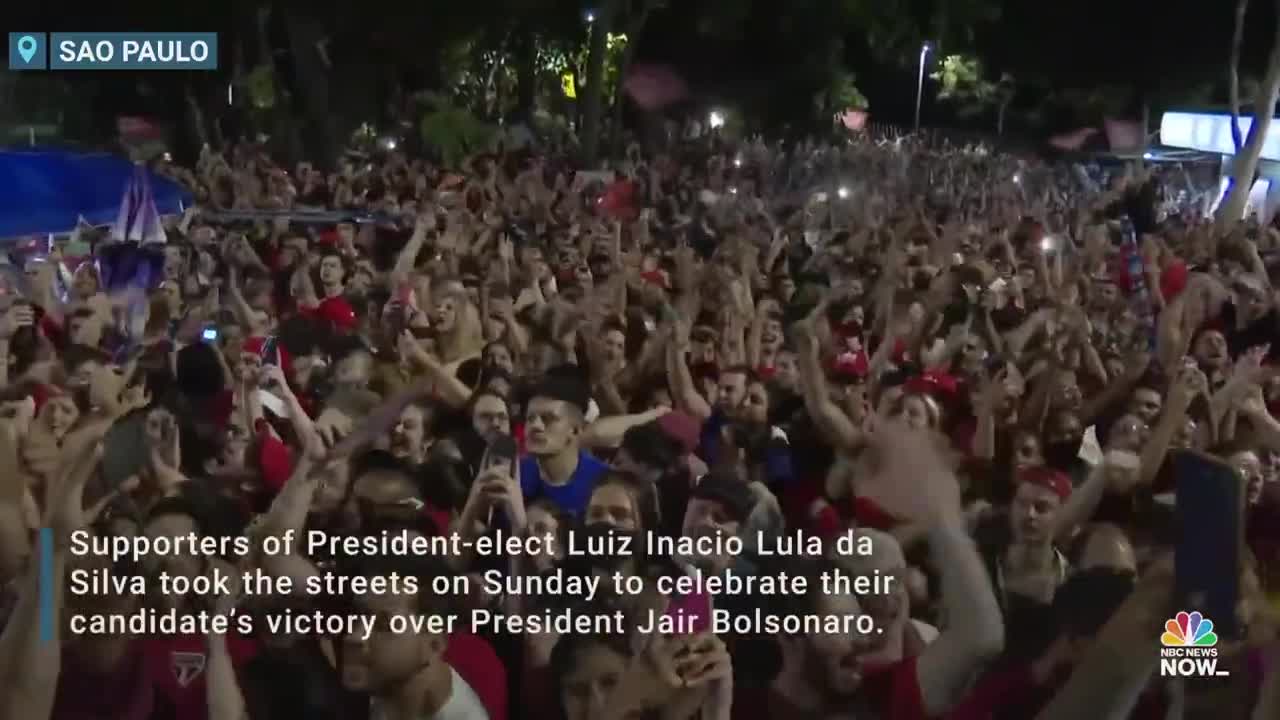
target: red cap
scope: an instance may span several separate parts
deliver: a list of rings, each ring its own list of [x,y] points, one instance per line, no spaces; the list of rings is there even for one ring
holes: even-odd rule
[[[695,452],[700,442],[701,429],[699,423],[692,417],[684,412],[672,411],[660,417],[657,422],[664,433],[681,445],[685,455]]]
[[[832,367],[833,375],[839,379],[854,380],[865,378],[869,373],[869,362],[865,352],[857,352],[855,353],[843,353],[837,357]]]
[[[1073,487],[1069,477],[1064,473],[1058,470],[1043,466],[1034,466],[1023,470],[1018,473],[1018,481],[1026,483],[1031,483],[1047,489],[1055,493],[1063,502],[1071,495]]]
[[[945,373],[934,371],[926,371],[920,375],[908,379],[905,385],[905,389],[910,392],[929,395],[938,398],[949,398],[954,396],[958,388],[958,382],[955,377]]]

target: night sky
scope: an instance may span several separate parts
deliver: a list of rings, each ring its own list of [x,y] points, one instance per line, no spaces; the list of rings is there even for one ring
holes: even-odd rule
[[[1000,6],[1000,21],[973,29],[973,48],[942,48],[942,52],[974,50],[995,73],[1006,71],[1037,86],[1059,88],[1115,85],[1164,96],[1194,85],[1213,84],[1213,100],[1223,102],[1234,0],[1075,0],[1070,3],[991,0]],[[706,33],[705,23],[694,22],[711,3],[736,0],[669,0],[667,8],[654,14],[638,48],[640,61],[669,63],[685,76],[701,99],[742,92],[764,92],[790,103],[784,90],[800,70],[790,64],[806,50],[803,36],[778,38],[776,15],[788,0],[737,0],[751,7],[739,33]],[[216,30],[223,34],[224,59],[235,24],[228,13],[253,14],[253,2],[192,3],[139,0],[85,6],[73,14],[63,9],[51,14],[29,4],[5,3],[4,31],[103,30]],[[872,53],[865,30],[853,29],[844,39],[844,63],[857,74],[858,85],[871,101],[873,116],[896,121],[907,119],[914,100],[916,67],[909,57],[886,57]],[[374,12],[383,26],[406,28],[448,26],[440,12],[468,12],[463,7],[432,0],[418,5],[371,2],[338,4],[344,13]],[[1260,75],[1273,37],[1273,3],[1253,0],[1248,22],[1244,74]],[[380,45],[373,32],[346,21],[339,52],[361,53]],[[588,5],[580,0],[541,0],[549,17],[570,18]],[[109,105],[127,105],[138,102],[129,92],[107,94],[100,101]],[[904,0],[926,17],[933,2],[972,2],[976,0]],[[128,78],[103,78],[94,82],[105,88]]]

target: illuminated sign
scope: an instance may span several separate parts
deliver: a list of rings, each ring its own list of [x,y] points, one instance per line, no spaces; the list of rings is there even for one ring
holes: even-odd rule
[[[1230,116],[1226,114],[1170,112],[1164,114],[1161,121],[1160,136],[1161,145],[1227,155],[1235,155],[1235,149],[1232,137]],[[1280,161],[1280,126],[1273,122],[1268,129],[1261,156],[1264,159]],[[1249,116],[1242,116],[1237,120],[1242,139],[1247,138],[1253,119]]]

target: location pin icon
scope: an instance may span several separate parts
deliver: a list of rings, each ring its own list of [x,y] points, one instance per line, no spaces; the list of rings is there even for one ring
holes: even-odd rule
[[[37,46],[37,41],[32,35],[24,35],[18,41],[18,51],[24,62],[30,63],[36,52]]]

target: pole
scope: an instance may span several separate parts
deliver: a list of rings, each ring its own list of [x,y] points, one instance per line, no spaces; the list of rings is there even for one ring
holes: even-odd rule
[[[928,44],[925,44],[921,50],[919,61],[919,68],[917,94],[915,114],[915,131],[918,133],[920,129],[921,119],[921,113],[925,58],[929,50]]]

